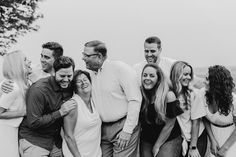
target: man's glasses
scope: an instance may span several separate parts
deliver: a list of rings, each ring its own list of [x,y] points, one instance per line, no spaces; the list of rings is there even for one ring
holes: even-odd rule
[[[145,53],[152,52],[150,53],[155,53],[157,51],[155,50],[144,50]]]
[[[83,57],[89,58],[89,57],[98,55],[98,53],[91,54],[87,54],[83,52],[82,53]]]

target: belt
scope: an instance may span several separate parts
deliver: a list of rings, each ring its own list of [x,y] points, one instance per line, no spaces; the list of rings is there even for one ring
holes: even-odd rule
[[[217,127],[223,128],[228,127],[234,124],[235,123],[232,123],[224,125],[219,125],[211,122],[211,124]]]
[[[115,121],[111,122],[102,122],[102,124],[107,125],[111,125],[121,121],[127,118],[126,117],[126,116],[123,117]]]

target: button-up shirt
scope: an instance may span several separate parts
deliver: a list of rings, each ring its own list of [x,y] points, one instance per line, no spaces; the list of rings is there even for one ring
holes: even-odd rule
[[[132,133],[133,129],[137,125],[138,119],[141,103],[141,94],[139,86],[136,79],[136,74],[134,70],[128,65],[122,62],[118,61],[113,61],[105,60],[102,66],[98,71],[91,74],[92,78],[92,87],[93,85],[92,95],[95,102],[96,107],[100,115],[103,122],[113,122],[118,120],[126,116],[127,116],[126,121],[122,130],[128,133]]]
[[[54,76],[41,79],[32,85],[29,89],[26,96],[26,101],[27,115],[24,119],[19,129],[19,138],[22,139],[22,138],[27,140],[33,144],[46,149],[50,151],[55,143],[57,147],[61,148],[62,141],[60,136],[60,132],[62,125],[63,120],[60,114],[59,110],[61,106],[64,102],[72,97],[73,90],[69,89],[61,89],[59,85],[56,82]]]

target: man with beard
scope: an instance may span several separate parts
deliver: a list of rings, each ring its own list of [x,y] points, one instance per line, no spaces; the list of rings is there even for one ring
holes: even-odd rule
[[[61,149],[62,141],[60,133],[63,122],[62,116],[63,117],[76,107],[76,103],[72,100],[68,100],[72,97],[73,92],[72,88],[70,84],[72,80],[73,76],[74,68],[75,67],[74,62],[70,57],[62,56],[57,58],[53,64],[55,75],[41,79],[36,82],[28,89],[26,97],[26,116],[23,120],[19,128],[19,147],[20,153],[22,157],[40,157],[38,156],[62,157],[62,153]]]

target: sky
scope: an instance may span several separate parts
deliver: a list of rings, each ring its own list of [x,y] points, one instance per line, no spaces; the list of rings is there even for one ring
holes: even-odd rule
[[[85,68],[82,58],[82,53],[85,43],[92,40],[100,40],[106,43],[108,50],[108,58],[114,60],[121,60],[131,65],[144,60],[143,44],[145,39],[150,36],[158,36],[162,41],[162,56],[170,57],[174,59],[187,61],[194,67],[200,67],[220,64],[228,66],[232,66],[236,65],[236,55],[235,51],[236,47],[236,0],[230,0],[224,1],[220,0],[44,0],[41,4],[39,10],[44,14],[44,18],[37,22],[40,27],[39,31],[30,33],[20,38],[18,43],[12,47],[12,50],[20,49],[26,53],[28,57],[35,64],[39,63],[42,44],[48,41],[58,41],[64,48],[64,55],[72,57],[75,61],[77,68]]]

